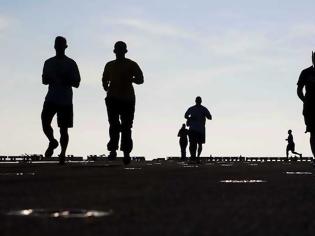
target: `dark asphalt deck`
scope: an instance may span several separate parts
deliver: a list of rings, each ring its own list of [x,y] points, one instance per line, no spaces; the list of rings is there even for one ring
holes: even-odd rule
[[[105,163],[73,163],[62,167],[55,164],[0,164],[0,236],[15,235],[19,236],[50,235],[60,236],[67,235],[257,235],[315,235],[315,173],[310,163],[262,163],[252,166],[245,163],[236,163],[231,166],[217,163],[187,166],[173,162],[167,162],[160,164],[147,162],[132,164],[126,168],[119,163],[109,165]],[[44,218],[21,216],[9,216],[5,213],[10,211],[30,208],[53,209],[80,208],[106,211],[112,210],[113,214],[108,217],[81,219]],[[228,179],[243,180],[255,179],[268,181],[264,183],[223,183],[219,181]],[[314,174],[298,175],[289,175],[285,173],[297,171],[310,172]],[[9,175],[4,173],[34,173],[34,175]]]

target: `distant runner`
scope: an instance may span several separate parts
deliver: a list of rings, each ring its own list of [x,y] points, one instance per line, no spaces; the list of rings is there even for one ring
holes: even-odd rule
[[[196,150],[197,152],[197,157],[199,158],[201,154],[202,150],[202,146],[205,142],[205,134],[206,132],[205,127],[206,119],[207,119],[211,120],[212,118],[211,114],[207,108],[201,105],[202,101],[201,97],[197,96],[195,100],[196,105],[193,106],[189,108],[186,112],[184,117],[187,119],[187,126],[189,126],[189,140],[190,144],[189,148],[192,161],[196,159]],[[198,152],[197,149],[197,145],[198,147]]]
[[[179,131],[177,136],[180,137],[179,141],[181,152],[181,159],[184,160],[186,159],[186,150],[188,142],[188,129],[187,131],[186,126],[184,123]]]
[[[292,130],[288,130],[288,138],[286,140],[288,143],[286,150],[286,155],[288,159],[289,155],[289,151],[293,152],[292,153],[300,156],[301,159],[302,155],[302,154],[295,152],[295,144],[293,140]]]

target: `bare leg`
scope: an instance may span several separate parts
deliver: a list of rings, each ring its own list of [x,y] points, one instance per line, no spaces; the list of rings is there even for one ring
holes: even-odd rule
[[[56,112],[52,109],[51,110],[47,104],[44,104],[44,106],[41,114],[42,128],[44,133],[48,139],[49,140],[49,144],[48,147],[45,152],[45,157],[50,157],[53,155],[54,149],[58,147],[58,143],[56,139],[54,137],[54,133],[52,128],[51,125],[52,120]]]
[[[190,143],[189,148],[190,154],[192,159],[196,158],[196,156],[197,142],[194,140],[190,140]]]
[[[60,128],[60,136],[61,134],[60,138],[61,150],[60,156],[64,156],[63,157],[66,155],[66,151],[68,144],[69,140],[68,129],[67,127],[62,127],[64,128]]]
[[[180,143],[181,155],[181,159],[185,159],[186,157],[186,151],[187,145],[187,141],[183,141],[179,140],[181,141],[178,143]]]
[[[52,112],[51,114],[43,110],[42,115],[41,113],[42,127],[43,131],[46,136],[50,142],[54,140],[55,140],[54,135],[53,129],[51,125],[51,123],[54,115]]]
[[[202,144],[200,144],[202,143],[198,144],[198,159],[200,157],[202,150]]]
[[[310,144],[313,155],[314,158],[315,156],[315,133],[314,135],[311,131],[310,133]]]
[[[292,153],[300,156],[301,158],[302,156],[302,154],[301,153],[293,152]]]

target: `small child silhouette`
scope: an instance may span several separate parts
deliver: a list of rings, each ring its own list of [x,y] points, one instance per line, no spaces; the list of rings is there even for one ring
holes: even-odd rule
[[[181,152],[181,159],[184,160],[186,159],[186,150],[188,142],[188,130],[186,129],[186,125],[184,124],[182,124],[182,126],[180,130],[179,131],[177,136],[180,137],[179,141]]]

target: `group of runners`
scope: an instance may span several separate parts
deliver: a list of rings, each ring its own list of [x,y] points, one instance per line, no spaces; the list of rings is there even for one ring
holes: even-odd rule
[[[188,143],[188,136],[189,138],[189,147],[190,155],[192,160],[198,160],[201,154],[202,150],[202,146],[205,142],[206,138],[206,128],[205,130],[206,119],[212,120],[212,116],[207,108],[201,105],[202,99],[199,95],[195,100],[195,105],[189,108],[186,112],[184,116],[187,121],[185,125],[184,123],[178,133],[180,147],[181,149],[181,159],[186,160],[186,150]],[[188,126],[189,130],[185,128]]]
[[[73,93],[72,88],[78,88],[81,80],[79,70],[75,61],[65,55],[65,51],[68,46],[65,37],[59,36],[55,38],[54,48],[56,52],[55,56],[45,61],[42,76],[42,83],[48,86],[48,92],[45,98],[41,115],[42,125],[43,131],[48,139],[49,143],[45,153],[45,157],[51,157],[58,146],[61,145],[61,151],[59,155],[59,163],[64,164],[69,140],[68,129],[73,127]],[[105,64],[102,80],[103,87],[107,94],[105,100],[107,111],[109,126],[109,135],[110,139],[107,146],[109,152],[108,159],[113,160],[117,157],[117,151],[119,147],[119,138],[120,140],[120,149],[123,153],[123,162],[128,165],[131,160],[130,154],[133,148],[132,134],[132,130],[135,108],[135,95],[133,84],[142,84],[144,81],[143,73],[137,63],[125,57],[127,51],[127,44],[121,40],[115,43],[113,51],[117,58]],[[201,105],[203,99],[198,96],[195,100],[196,104],[188,109],[185,114],[186,124],[183,124],[178,133],[182,159],[186,159],[186,148],[189,140],[189,148],[191,159],[194,160],[200,157],[202,150],[202,146],[205,142],[205,124],[207,119],[211,120],[212,116],[207,108]],[[310,132],[310,144],[313,155],[315,156],[315,55],[312,51],[312,66],[302,71],[297,84],[297,91],[298,97],[303,101],[303,112],[306,129],[305,133]],[[302,157],[302,154],[296,152],[291,129],[288,132],[286,155],[288,156],[290,151]],[[58,126],[60,130],[60,138],[59,143],[54,136],[54,132],[51,124],[53,117],[57,114]]]
[[[72,87],[78,88],[80,84],[80,74],[76,62],[65,55],[65,51],[68,46],[65,37],[56,36],[54,47],[57,55],[45,61],[42,78],[42,83],[48,86],[48,92],[45,99],[41,116],[43,130],[49,142],[48,146],[45,152],[45,157],[51,157],[58,146],[60,141],[61,150],[59,157],[59,163],[64,164],[69,139],[68,128],[73,127],[73,94]],[[127,44],[121,41],[117,41],[114,46],[115,60],[108,62],[105,66],[102,79],[103,88],[107,93],[105,100],[107,110],[109,126],[109,133],[110,139],[107,146],[109,152],[108,159],[114,160],[117,156],[120,136],[121,138],[120,150],[124,153],[123,160],[125,164],[129,164],[131,160],[130,154],[133,148],[133,144],[131,131],[133,123],[135,108],[135,92],[132,84],[142,84],[144,81],[143,74],[137,63],[125,57],[127,50]],[[53,117],[57,114],[58,126],[60,130],[60,138],[59,142],[55,139],[53,130],[51,124]]]
[[[200,157],[202,150],[202,146],[205,142],[205,125],[206,119],[213,119],[208,109],[201,105],[201,97],[196,97],[196,105],[189,108],[185,114],[187,120],[186,124],[183,124],[178,133],[179,141],[181,152],[181,159],[186,160],[186,150],[188,143],[188,137],[189,139],[189,147],[190,155],[192,160],[197,159]],[[305,133],[310,133],[310,144],[313,155],[315,158],[315,55],[312,51],[312,66],[305,69],[301,72],[297,85],[297,94],[303,103],[303,112],[306,129]],[[286,155],[288,158],[290,153],[297,155],[301,158],[302,154],[295,151],[295,144],[293,139],[292,130],[288,130],[288,136],[286,140],[288,143],[286,149]],[[189,129],[186,128],[187,125]]]
[[[202,121],[197,127],[193,124],[187,121],[187,126],[190,126],[190,130],[187,129],[185,123],[183,124],[178,133],[180,149],[181,149],[181,160],[187,160],[186,151],[188,144],[188,136],[189,138],[189,149],[191,157],[191,160],[199,160],[202,150],[202,146],[205,142],[205,126],[201,125],[205,123],[205,118],[212,119],[212,117],[208,111],[204,106],[202,109],[200,104],[196,104],[193,109],[196,110],[198,109],[206,111],[205,115],[202,115],[202,112],[198,112],[198,117],[202,119]],[[295,151],[295,144],[293,139],[292,130],[288,130],[288,135],[287,139],[285,139],[288,143],[286,149],[286,157],[289,158],[289,153],[295,154],[302,158],[302,154]],[[191,114],[189,109],[185,114],[190,114],[189,120],[191,118]],[[196,131],[198,127],[201,132]],[[197,97],[196,100],[198,99],[201,97]],[[197,155],[195,154],[197,150]]]

